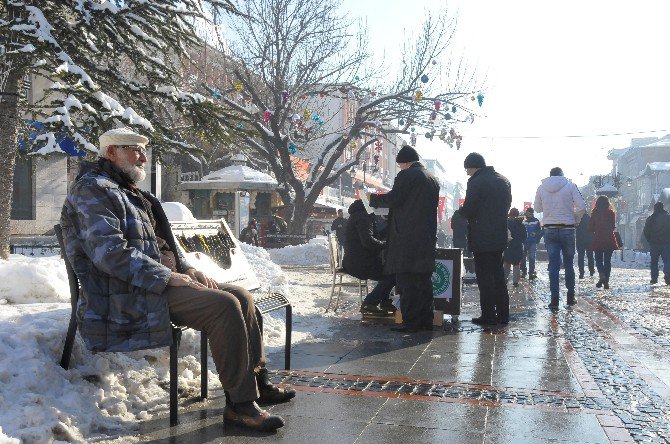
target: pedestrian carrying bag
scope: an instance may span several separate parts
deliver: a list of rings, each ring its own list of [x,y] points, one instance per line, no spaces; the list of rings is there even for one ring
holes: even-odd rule
[[[614,235],[618,246],[618,249],[623,249],[623,244],[621,236],[619,232],[618,231],[614,231]]]

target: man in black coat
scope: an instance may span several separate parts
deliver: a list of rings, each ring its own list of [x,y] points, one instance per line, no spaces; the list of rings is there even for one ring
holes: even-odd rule
[[[493,167],[487,166],[483,157],[477,153],[471,153],[465,158],[464,167],[469,177],[464,204],[459,211],[469,221],[469,230],[468,234],[469,248],[474,254],[475,270],[480,294],[481,316],[471,319],[473,323],[484,325],[507,324],[509,320],[509,297],[503,269],[503,253],[506,247],[508,238],[507,217],[512,202],[511,185],[507,179],[495,171]]]
[[[463,249],[464,256],[469,256],[467,241],[468,222],[466,218],[461,214],[459,209],[454,212],[451,219],[451,226],[453,233],[453,247]]]
[[[376,224],[374,215],[368,214],[361,200],[355,200],[350,206],[348,211],[350,216],[346,224],[343,236],[344,251],[343,268],[349,275],[365,280],[370,279],[378,282],[374,289],[366,296],[361,307],[361,312],[365,315],[386,316],[390,305],[390,293],[395,285],[395,274],[385,275],[381,252],[386,248],[387,242],[376,236]]]
[[[348,220],[344,218],[344,214],[342,209],[337,209],[337,217],[333,221],[331,228],[331,232],[334,232],[337,237],[340,244],[344,244],[345,234],[345,228]]]
[[[401,170],[396,177],[392,189],[386,194],[368,194],[371,206],[390,208],[393,214],[390,220],[387,257],[385,265],[385,273],[396,275],[396,287],[401,295],[401,308],[403,323],[391,329],[395,331],[413,332],[432,329],[433,313],[433,293],[431,277],[435,267],[437,220],[437,209],[439,194],[439,184],[436,178],[430,174],[420,162],[418,154],[414,148],[404,145],[395,158]]]
[[[659,271],[658,270],[658,263],[659,255],[663,260],[664,279],[666,284],[670,286],[670,214],[665,210],[662,202],[656,202],[652,215],[647,218],[643,231],[643,234],[649,244],[651,257],[650,269],[651,267],[651,284],[657,283]]]

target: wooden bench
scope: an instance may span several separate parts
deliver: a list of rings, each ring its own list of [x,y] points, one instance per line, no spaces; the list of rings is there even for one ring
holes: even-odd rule
[[[207,236],[218,235],[222,242],[229,241],[230,254],[231,258],[230,264],[224,271],[223,275],[228,277],[219,283],[227,283],[241,286],[253,292],[259,325],[262,334],[263,330],[262,314],[270,312],[285,307],[286,314],[285,369],[290,369],[290,351],[292,327],[292,307],[284,295],[270,290],[266,293],[257,291],[260,287],[253,271],[249,267],[236,239],[231,235],[230,230],[225,221],[205,221],[178,223],[171,224],[175,233],[175,237],[184,236]],[[61,254],[66,266],[70,290],[71,314],[60,364],[62,368],[68,370],[77,327],[76,311],[80,292],[80,283],[65,253],[62,230],[60,225],[55,225],[54,230],[60,246]],[[178,375],[177,371],[178,357],[178,349],[180,344],[182,333],[187,327],[172,325],[173,342],[170,348],[170,426],[178,425]],[[201,398],[206,399],[208,395],[207,346],[207,335],[201,331]],[[193,252],[186,249],[185,253]],[[178,245],[184,247],[180,241]]]

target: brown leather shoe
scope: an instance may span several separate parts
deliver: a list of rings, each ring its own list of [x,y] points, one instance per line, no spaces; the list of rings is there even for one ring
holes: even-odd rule
[[[280,416],[270,415],[267,411],[263,410],[254,402],[246,402],[248,403],[226,404],[223,415],[224,422],[258,431],[267,432],[274,432],[275,430],[284,426],[284,421]]]
[[[289,387],[279,387],[273,384],[270,380],[268,370],[264,367],[259,369],[256,375],[257,383],[260,395],[257,401],[261,404],[274,404],[286,402],[295,397],[296,395],[296,391]]]

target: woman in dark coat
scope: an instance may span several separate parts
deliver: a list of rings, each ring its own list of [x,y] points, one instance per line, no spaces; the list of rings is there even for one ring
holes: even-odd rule
[[[366,296],[361,307],[361,312],[365,315],[386,316],[392,305],[389,294],[395,285],[395,274],[385,275],[382,257],[382,252],[386,246],[386,241],[381,239],[377,235],[375,216],[367,213],[361,200],[356,200],[350,206],[348,211],[350,216],[344,228],[344,256],[342,266],[347,273],[359,279],[371,279],[378,282],[374,289]]]
[[[595,287],[608,289],[611,269],[611,260],[613,251],[620,248],[614,235],[615,225],[615,214],[608,197],[603,195],[598,198],[589,223],[589,230],[594,234],[591,248],[594,252],[595,257],[596,267],[599,273],[599,280]]]
[[[523,217],[519,217],[519,212],[517,208],[511,208],[509,212],[509,216],[507,221],[507,225],[511,238],[508,243],[507,247],[504,252],[503,261],[503,266],[505,273],[505,278],[508,279],[511,267],[513,270],[513,286],[517,288],[520,277],[520,263],[523,258],[523,244],[527,237],[527,232],[523,222]]]

